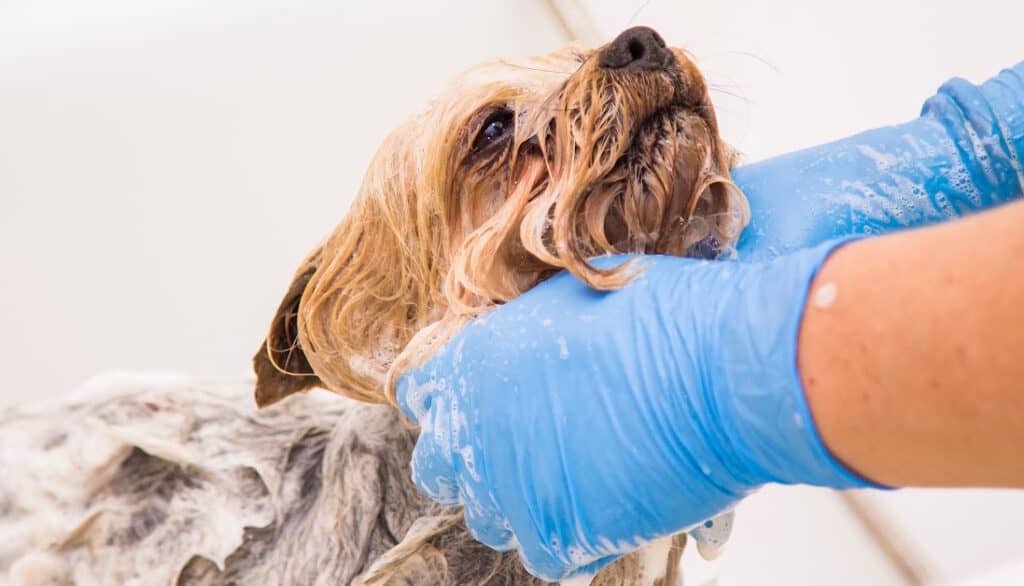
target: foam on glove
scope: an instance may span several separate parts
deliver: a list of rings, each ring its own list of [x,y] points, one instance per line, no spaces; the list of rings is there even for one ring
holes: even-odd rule
[[[1021,156],[1024,152],[1024,61],[979,86],[958,78],[948,81],[923,106],[921,117],[904,124],[871,130],[832,143],[806,149],[735,169],[732,177],[748,197],[752,220],[736,246],[741,260],[761,260],[799,250],[839,236],[877,234],[944,221],[1020,198],[1024,192]]]

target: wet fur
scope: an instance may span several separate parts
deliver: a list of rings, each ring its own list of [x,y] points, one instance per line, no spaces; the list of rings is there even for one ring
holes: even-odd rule
[[[473,541],[456,510],[441,508],[420,495],[409,479],[408,464],[416,431],[388,403],[396,375],[425,357],[470,318],[519,295],[558,270],[567,269],[595,288],[614,289],[630,281],[633,267],[603,272],[586,262],[593,255],[617,252],[714,255],[730,247],[746,220],[745,200],[728,179],[732,152],[721,141],[702,77],[683,51],[673,50],[673,68],[634,76],[600,69],[599,52],[572,47],[538,58],[487,63],[467,72],[421,114],[395,131],[381,146],[347,215],[297,270],[254,361],[256,383],[214,383],[181,378],[113,377],[94,383],[79,397],[44,407],[0,411],[0,469],[17,472],[0,475],[0,585],[218,584],[533,584],[513,554],[498,554]],[[627,555],[598,574],[595,585],[678,584],[678,563],[685,537],[678,535],[660,567],[644,568],[639,555]],[[473,150],[483,122],[501,107],[515,113],[515,132],[501,148]],[[320,386],[363,402],[318,392],[300,393]]]
[[[592,51],[573,46],[540,57],[484,63],[459,76],[429,107],[390,134],[379,149],[347,214],[331,234],[304,259],[275,315],[265,343],[254,357],[257,403],[263,406],[316,385],[365,402],[393,402],[397,376],[426,359],[470,319],[518,296],[559,270],[568,270],[595,289],[615,289],[631,281],[636,269],[629,263],[611,271],[595,268],[587,260],[601,254],[626,253],[714,256],[730,249],[749,218],[745,198],[729,177],[734,152],[719,138],[716,118],[702,75],[683,50],[664,47],[662,66],[633,69],[606,68],[607,56],[626,47],[614,42]],[[634,553],[600,572],[596,583],[623,585],[642,584],[640,557]],[[686,536],[680,535],[661,566],[655,570],[666,585],[678,583],[678,561]],[[496,116],[513,128],[501,143],[481,143],[481,134]]]
[[[409,479],[408,465],[415,434],[392,407],[362,403],[319,392],[296,395],[259,411],[251,403],[252,381],[213,381],[174,376],[111,375],[94,380],[71,398],[46,406],[8,408],[0,416],[0,502],[0,586],[108,586],[112,584],[203,586],[226,585],[505,585],[542,583],[525,573],[514,554],[499,554],[477,543],[466,530],[458,510],[438,506],[420,494]],[[602,575],[598,585],[638,583],[643,569],[633,556]]]
[[[748,219],[745,199],[729,178],[733,152],[718,136],[717,120],[701,73],[681,49],[665,49],[671,60],[662,68],[637,71],[609,70],[600,65],[605,46],[592,51],[572,46],[541,57],[488,62],[461,74],[429,107],[391,133],[380,147],[351,206],[339,225],[302,263],[268,333],[267,346],[257,353],[258,398],[261,405],[319,383],[328,389],[367,402],[392,402],[397,376],[423,360],[471,318],[516,297],[559,270],[568,270],[598,290],[620,288],[635,275],[632,264],[604,271],[587,262],[594,255],[631,252],[712,256],[730,248]],[[504,112],[513,128],[502,143],[479,148],[479,138],[490,118]]]

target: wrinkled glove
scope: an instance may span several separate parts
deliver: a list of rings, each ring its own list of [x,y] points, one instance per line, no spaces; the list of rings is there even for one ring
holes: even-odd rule
[[[568,273],[559,274],[497,310],[469,324],[430,361],[403,377],[398,388],[399,405],[423,428],[412,459],[413,478],[423,492],[444,504],[465,506],[466,523],[476,538],[499,551],[518,547],[527,570],[544,579],[557,580],[580,570],[591,571],[650,540],[688,529],[726,510],[765,482],[802,483],[839,488],[869,486],[829,456],[814,429],[796,370],[796,339],[808,285],[835,242],[763,263],[734,263],[651,256],[639,259],[648,267],[627,288],[609,293],[594,292]],[[626,257],[606,257],[593,261],[604,268],[620,264]]]
[[[834,243],[803,251],[839,236],[880,233],[937,222],[1019,198],[1024,190],[1024,62],[979,87],[953,79],[926,103],[919,119],[737,169],[733,177],[749,198],[753,220],[737,244],[738,257],[752,264],[713,263],[658,257],[643,260],[651,265],[636,283],[617,293],[596,293],[564,273],[471,324],[429,362],[401,379],[397,395],[404,411],[424,426],[413,459],[413,475],[424,492],[443,503],[465,505],[467,525],[482,542],[501,550],[517,547],[528,570],[554,580],[577,571],[591,571],[648,540],[689,528],[699,544],[714,544],[728,535],[729,515],[708,520],[765,482],[804,483],[843,488],[867,485],[829,457],[813,428],[795,369],[796,335],[808,283]],[[599,259],[596,264],[609,267],[621,260]]]
[[[923,106],[921,117],[905,124],[871,130],[837,141],[734,169],[734,181],[746,193],[751,209],[751,221],[736,247],[741,261],[769,258],[846,235],[882,233],[939,222],[1020,198],[1024,192],[1024,61],[978,87],[962,79],[949,80]]]

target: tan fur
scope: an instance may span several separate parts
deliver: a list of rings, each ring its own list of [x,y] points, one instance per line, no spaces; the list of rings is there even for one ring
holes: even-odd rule
[[[703,241],[722,251],[733,243],[747,220],[746,200],[730,180],[731,151],[719,140],[716,120],[702,75],[682,50],[674,49],[674,67],[640,72],[603,69],[596,58],[604,48],[591,51],[572,46],[538,58],[487,62],[461,75],[425,110],[392,133],[380,148],[347,215],[312,257],[316,264],[297,306],[297,331],[282,335],[280,313],[267,339],[303,353],[316,376],[328,389],[369,403],[391,400],[396,376],[425,358],[470,318],[518,296],[554,272],[565,268],[598,290],[622,287],[633,275],[633,265],[605,271],[591,266],[587,259],[601,254],[637,252],[685,255]],[[489,115],[505,108],[514,114],[514,134],[501,148],[472,150]],[[290,370],[277,353],[258,353],[257,368],[268,357],[276,370],[309,378],[307,372]],[[287,394],[271,389],[282,382],[263,380],[259,403],[265,405]]]
[[[273,321],[265,346],[255,356],[257,403],[262,406],[317,385],[361,401],[393,404],[395,383],[402,372],[426,359],[469,319],[514,298],[561,269],[569,271],[594,288],[606,290],[625,286],[638,270],[631,262],[611,271],[595,268],[587,259],[613,253],[716,254],[729,250],[749,218],[745,198],[729,178],[733,152],[719,138],[716,118],[701,74],[683,51],[671,48],[671,66],[638,70],[602,67],[604,47],[588,51],[574,45],[542,57],[488,62],[462,74],[428,108],[393,132],[381,145],[345,218],[300,267]],[[641,555],[628,555],[601,571],[593,582],[602,585],[680,584],[678,566],[686,535],[677,535],[659,567],[645,567]],[[420,557],[408,568],[400,546],[378,560],[367,583],[402,583],[406,576],[433,573],[466,544]],[[496,118],[514,127],[504,140],[480,144],[483,131]],[[509,565],[494,574],[508,579],[519,570]]]
[[[683,53],[675,50],[678,71],[630,75],[598,69],[593,53],[573,48],[517,63],[498,61],[471,70],[426,111],[395,132],[382,146],[347,217],[299,267],[255,359],[257,403],[276,406],[256,412],[244,398],[254,392],[250,382],[205,381],[180,377],[109,376],[56,403],[0,411],[0,469],[14,472],[0,476],[0,586],[147,584],[206,586],[236,584],[503,585],[543,583],[528,575],[513,552],[497,553],[472,539],[458,510],[439,506],[417,491],[407,470],[416,435],[396,409],[303,391],[319,386],[368,402],[386,402],[386,380],[428,353],[468,318],[515,297],[555,271],[566,268],[598,289],[623,286],[633,270],[599,271],[586,263],[590,256],[612,252],[686,253],[709,237],[719,250],[731,244],[746,219],[744,200],[728,181],[728,150],[721,143],[702,79]],[[602,570],[591,583],[597,586],[679,585],[679,560],[687,536],[679,534],[664,548],[626,555]],[[500,105],[513,109],[518,122],[507,146],[470,154],[484,120]]]

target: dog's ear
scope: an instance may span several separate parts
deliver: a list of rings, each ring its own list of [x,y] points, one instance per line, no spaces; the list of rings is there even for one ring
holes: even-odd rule
[[[305,391],[322,383],[314,372],[300,344],[297,321],[300,302],[306,287],[316,270],[320,255],[318,249],[301,266],[279,306],[271,324],[270,331],[253,359],[253,366],[256,374],[255,399],[259,407],[270,405],[292,394]]]

